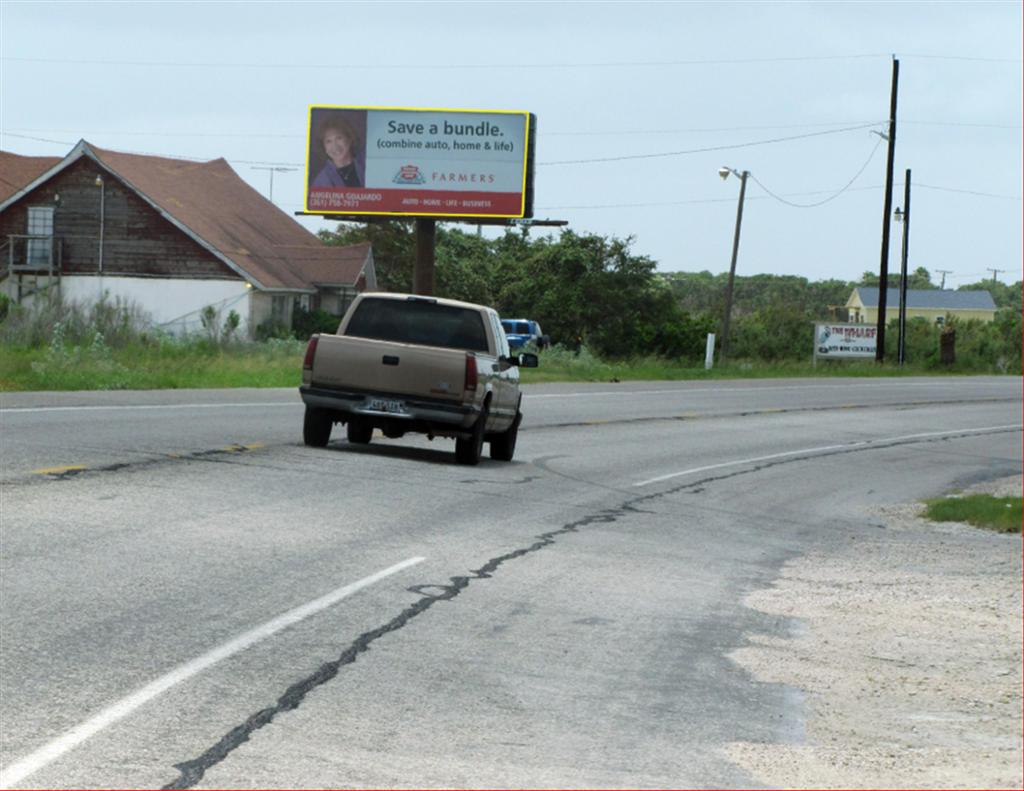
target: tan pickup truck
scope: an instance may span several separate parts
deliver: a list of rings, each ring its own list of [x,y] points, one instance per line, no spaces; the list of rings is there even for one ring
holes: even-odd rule
[[[400,437],[409,431],[456,439],[456,461],[473,466],[479,462],[484,441],[489,443],[491,459],[511,461],[522,416],[518,367],[537,367],[536,354],[512,355],[497,313],[491,308],[458,301],[402,294],[370,293],[359,295],[345,314],[336,334],[313,335],[306,350],[300,394],[306,406],[303,436],[307,446],[326,447],[335,422],[346,424],[349,443],[369,444],[375,428],[388,437]]]

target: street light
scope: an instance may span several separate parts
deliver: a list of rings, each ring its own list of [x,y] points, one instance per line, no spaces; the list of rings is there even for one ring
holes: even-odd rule
[[[897,207],[894,213],[894,220],[902,225],[901,276],[899,298],[899,326],[898,349],[898,364],[903,366],[905,359],[906,321],[906,300],[908,269],[908,254],[910,211],[911,170],[907,169],[905,175],[905,190],[904,211]]]
[[[738,201],[734,237],[729,275],[727,283],[725,311],[722,324],[722,338],[720,352],[720,361],[724,363],[727,357],[729,330],[733,293],[735,273],[740,235],[745,191],[749,171],[745,170],[741,173],[727,166],[723,166],[718,171],[719,176],[724,180],[731,174],[739,178],[741,183]]]

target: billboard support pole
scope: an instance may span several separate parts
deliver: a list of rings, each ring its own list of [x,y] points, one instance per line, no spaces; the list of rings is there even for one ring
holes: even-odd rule
[[[436,220],[429,218],[417,218],[415,223],[416,233],[416,257],[413,276],[413,290],[415,294],[430,296],[434,294],[435,245],[436,235]]]

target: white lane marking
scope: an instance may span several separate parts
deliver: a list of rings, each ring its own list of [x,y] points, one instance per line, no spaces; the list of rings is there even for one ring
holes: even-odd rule
[[[68,411],[101,411],[124,410],[191,409],[234,408],[265,407],[303,406],[301,401],[284,403],[276,402],[230,403],[204,404],[200,403],[186,404],[146,405],[116,405],[94,406],[64,406],[42,407],[16,407],[0,408],[0,413],[11,414]]]
[[[687,475],[728,467],[761,462],[790,456],[807,455],[842,449],[851,449],[905,440],[954,435],[959,435],[1022,428],[1021,424],[996,426],[973,429],[964,429],[924,433],[868,440],[842,444],[810,448],[727,462],[695,468],[667,474],[632,484],[635,487],[640,487]]]
[[[1004,382],[952,382],[943,380],[934,382],[891,382],[860,384],[828,385],[789,385],[734,388],[719,387],[709,388],[695,388],[691,387],[642,390],[626,390],[539,394],[524,393],[524,400],[568,398],[580,398],[592,396],[605,396],[719,393],[724,392],[738,394],[759,391],[817,390],[871,388],[883,385],[902,387],[943,387],[977,385],[1000,386]],[[184,404],[68,406],[34,407],[0,407],[0,414],[17,414],[66,411],[158,410],[163,409],[204,409],[270,407],[299,407],[303,405],[300,400],[285,402],[195,403]]]
[[[539,394],[524,394],[524,400],[560,398],[577,398],[593,396],[630,396],[634,395],[723,393],[740,394],[757,391],[822,390],[838,389],[843,390],[862,388],[874,388],[883,385],[908,388],[915,387],[941,387],[947,390],[950,386],[985,385],[998,386],[1004,382],[964,382],[954,383],[944,380],[935,382],[893,382],[889,381],[880,383],[832,385],[791,385],[746,387],[668,388],[645,390],[626,390]]]
[[[413,557],[291,610],[178,667],[103,710],[91,718],[17,762],[0,771],[0,788],[10,788],[115,722],[123,718],[162,693],[219,662],[292,625],[389,576],[424,561],[424,557]]]

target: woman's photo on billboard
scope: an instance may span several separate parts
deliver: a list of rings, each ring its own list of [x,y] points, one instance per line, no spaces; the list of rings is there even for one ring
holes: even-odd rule
[[[328,111],[315,113],[312,139],[310,143],[310,173],[315,174],[309,188],[365,187],[365,111]]]

